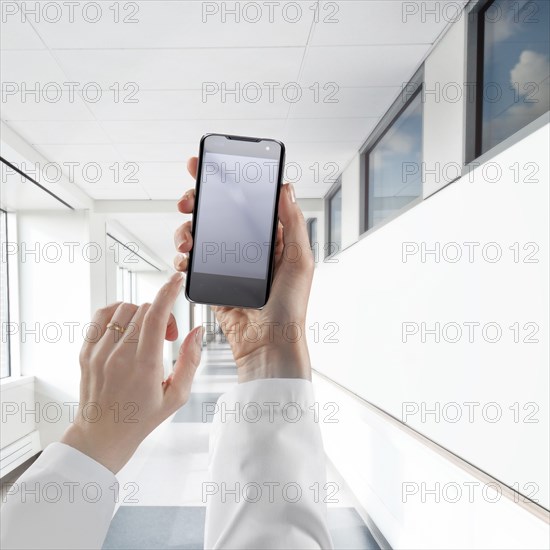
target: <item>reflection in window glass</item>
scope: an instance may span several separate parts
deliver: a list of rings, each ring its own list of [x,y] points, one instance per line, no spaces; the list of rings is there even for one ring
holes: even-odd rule
[[[550,98],[549,30],[550,26],[550,2],[546,0],[496,0],[489,4],[480,15],[480,31],[483,37],[483,86],[478,90],[483,92],[481,103],[481,155],[549,110]]]
[[[329,198],[329,220],[328,243],[326,249],[326,255],[329,256],[338,253],[341,249],[341,228],[342,220],[341,216],[342,210],[342,192],[341,187]]]
[[[1,329],[0,348],[0,378],[5,378],[10,376],[10,345],[8,333],[9,313],[8,276],[7,234],[7,216],[5,212],[0,209],[0,305],[0,325]]]
[[[399,210],[422,194],[422,110],[421,93],[417,93],[410,101],[407,107],[394,121],[382,137],[370,151],[367,155],[366,161],[367,167],[367,206],[366,229],[372,228]]]

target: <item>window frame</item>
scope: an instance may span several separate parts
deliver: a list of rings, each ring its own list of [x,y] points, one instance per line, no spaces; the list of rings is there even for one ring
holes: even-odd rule
[[[479,165],[486,162],[525,138],[547,124],[550,116],[548,111],[529,123],[486,151],[482,153],[483,109],[484,73],[484,59],[485,37],[483,30],[483,15],[496,0],[478,0],[471,4],[467,14],[466,45],[466,82],[475,84],[475,91],[472,98],[468,92],[466,95],[464,121],[464,159],[463,176],[469,172],[472,164]]]
[[[8,317],[8,322],[13,323],[20,328],[19,302],[19,271],[18,267],[19,257],[18,253],[11,258],[11,262],[6,254],[7,281]],[[0,379],[2,385],[22,377],[21,366],[20,341],[19,331],[9,339],[9,375]],[[11,212],[4,207],[0,206],[0,210],[5,213],[6,233],[6,241],[18,244],[17,220],[15,212]]]
[[[4,253],[3,247],[6,247],[5,254],[5,268],[2,266],[6,273],[6,299],[7,321],[8,327],[11,321],[10,309],[11,305],[10,288],[10,264],[9,257],[7,253],[7,248],[9,241],[9,235],[8,212],[0,207],[0,215],[1,221],[4,225],[5,241],[0,252],[3,257]],[[6,345],[7,351],[7,375],[0,378],[2,380],[6,380],[12,377],[12,338],[6,331],[6,343],[1,345]]]
[[[136,304],[137,299],[137,281],[136,272],[132,271],[125,267],[117,265],[117,300],[128,303]]]
[[[324,198],[325,222],[325,240],[324,261],[329,260],[340,253],[342,249],[342,244],[341,242],[338,250],[331,252],[331,225],[332,221],[331,217],[330,204],[332,199],[338,192],[342,190],[342,179],[340,175],[336,180],[327,193]]]
[[[368,189],[369,184],[368,177],[369,172],[368,157],[372,151],[417,96],[424,94],[424,65],[423,63],[410,80],[404,85],[402,90],[363,145],[359,152],[360,158],[360,195],[359,206],[360,210],[359,221],[359,239],[365,237],[383,226],[424,200],[423,193],[418,197],[385,219],[374,227],[368,228]],[[422,121],[424,124],[424,110],[422,110]],[[420,103],[424,105],[423,95]]]

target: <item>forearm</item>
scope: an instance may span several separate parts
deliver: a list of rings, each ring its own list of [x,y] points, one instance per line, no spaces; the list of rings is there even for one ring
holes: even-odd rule
[[[325,487],[325,457],[319,427],[312,412],[313,398],[311,383],[307,380],[271,379],[242,384],[218,400],[218,410],[214,420],[211,444],[211,481],[204,485],[203,496],[207,506],[205,548],[294,548],[333,548],[326,522],[326,504],[317,489]]]

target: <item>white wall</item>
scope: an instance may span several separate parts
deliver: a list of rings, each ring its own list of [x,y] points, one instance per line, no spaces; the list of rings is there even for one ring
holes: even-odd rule
[[[2,428],[0,431],[0,449],[2,449],[35,430],[36,426],[34,415],[26,415],[22,417],[21,413],[23,409],[30,410],[35,408],[35,403],[34,380],[32,376],[27,377],[18,377],[17,380],[3,381],[0,386],[0,405],[2,412]]]
[[[489,478],[457,464],[399,426],[397,422],[390,422],[379,412],[362,404],[359,400],[318,376],[314,375],[313,379],[325,449],[334,466],[354,492],[359,502],[359,509],[363,508],[393,548],[410,550],[479,549],[511,550],[548,548],[549,529],[541,514],[535,515],[524,506],[522,497],[510,498],[505,494],[506,487],[495,483]],[[340,501],[340,495],[338,490],[331,498]]]
[[[498,479],[529,493],[529,483],[538,485],[534,497],[547,507],[549,502],[548,347],[548,167],[547,152],[550,146],[547,125],[502,153],[481,168],[444,189],[340,253],[337,264],[322,264],[316,269],[307,326],[320,323],[320,341],[315,342],[313,330],[308,331],[313,367],[399,419],[406,403],[432,408],[454,402],[461,404],[462,420],[452,423],[454,409],[438,419],[418,413],[406,418],[411,426]],[[459,343],[437,342],[429,335],[423,344],[420,333],[402,340],[403,323],[416,323],[418,327],[424,321],[431,329],[435,323],[495,322],[503,329],[498,343],[489,343],[478,328],[473,343],[469,342],[465,326]],[[432,250],[436,243],[460,243],[464,256],[456,264],[428,255],[423,263],[420,253],[401,259],[405,242],[420,247],[424,241]],[[517,161],[522,166],[526,161],[538,163],[537,183],[515,182],[510,167]],[[514,333],[508,327],[520,322],[522,342],[528,335],[525,323],[538,324],[537,343],[514,343]],[[482,245],[495,241],[502,250],[501,260],[493,264],[482,257]],[[524,243],[536,242],[538,263],[525,263]],[[501,421],[489,422],[496,409],[486,409],[484,416],[481,407],[494,401],[502,411]],[[464,242],[479,242],[473,263],[469,263]],[[480,403],[470,423],[464,401]],[[516,264],[510,246],[520,242],[521,261]],[[332,327],[331,323],[338,327],[337,344],[328,342]],[[533,407],[525,404],[534,402],[536,423],[525,423]],[[491,183],[492,171],[500,166],[502,178]],[[514,418],[513,403],[519,403],[519,422]],[[351,453],[358,434],[348,444]]]

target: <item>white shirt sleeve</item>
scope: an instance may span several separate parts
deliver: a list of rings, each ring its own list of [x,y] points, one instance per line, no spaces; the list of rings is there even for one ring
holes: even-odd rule
[[[205,549],[332,549],[332,541],[327,527],[325,498],[326,464],[311,382],[300,379],[266,379],[241,384],[219,398],[213,420],[210,454],[210,481],[203,484],[203,500],[207,506],[205,536]]]
[[[61,443],[53,443],[47,447],[33,465],[8,489],[6,502],[1,507],[0,549],[101,549],[108,530],[118,495],[118,487],[114,474],[102,465],[74,448]]]

